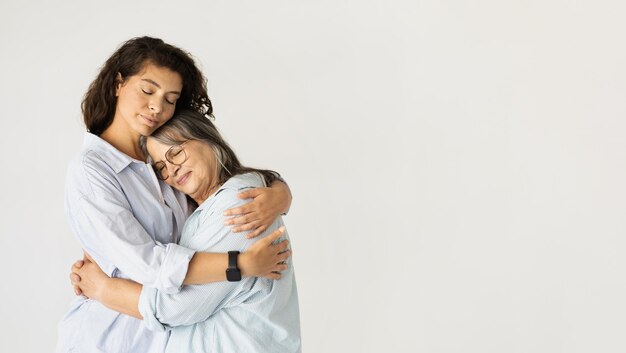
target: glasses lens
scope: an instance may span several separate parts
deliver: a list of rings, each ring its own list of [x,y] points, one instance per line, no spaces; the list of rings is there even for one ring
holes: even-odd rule
[[[168,178],[169,174],[166,167],[165,163],[161,162],[158,162],[153,165],[153,167],[158,178],[162,180],[166,180]]]
[[[166,155],[166,159],[171,163],[176,165],[180,165],[184,163],[185,162],[187,158],[186,153],[182,146],[183,145],[176,145],[171,147],[168,151]]]

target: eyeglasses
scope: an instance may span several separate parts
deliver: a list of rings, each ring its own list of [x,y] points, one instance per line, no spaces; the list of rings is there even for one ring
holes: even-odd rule
[[[170,163],[177,166],[180,166],[185,163],[188,157],[183,146],[188,140],[178,145],[174,145],[169,148],[165,154],[165,159]],[[165,162],[160,161],[153,164],[154,169],[157,177],[162,180],[166,180],[169,176],[169,172]]]

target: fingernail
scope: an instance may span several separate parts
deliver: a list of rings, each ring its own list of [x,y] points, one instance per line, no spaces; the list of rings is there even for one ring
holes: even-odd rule
[[[285,226],[282,226],[278,229],[282,232],[286,231],[285,230]]]

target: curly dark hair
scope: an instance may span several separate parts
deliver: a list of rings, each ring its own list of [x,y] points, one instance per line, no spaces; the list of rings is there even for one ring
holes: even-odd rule
[[[104,64],[94,81],[90,85],[84,97],[81,105],[85,124],[88,130],[95,135],[101,135],[112,123],[115,112],[117,100],[115,92],[119,73],[123,80],[140,72],[147,63],[170,69],[181,76],[183,83],[182,92],[176,104],[176,111],[183,110],[192,110],[208,117],[213,117],[213,108],[207,93],[206,80],[196,65],[191,55],[179,48],[166,43],[161,39],[144,36],[131,39],[123,43]]]

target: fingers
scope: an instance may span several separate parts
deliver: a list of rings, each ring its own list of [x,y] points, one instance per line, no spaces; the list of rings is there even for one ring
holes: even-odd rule
[[[236,233],[239,232],[252,230],[258,227],[260,223],[260,221],[256,220],[249,223],[235,227],[232,228],[232,231]]]
[[[289,240],[286,239],[276,244],[273,244],[272,246],[277,253],[281,253],[287,250],[288,250]]]
[[[70,272],[69,276],[75,295],[79,296],[83,294],[82,291],[78,285],[76,285],[77,283],[81,281],[81,277],[76,273],[78,271],[82,268],[84,264],[84,260],[77,260],[72,266],[72,272]]]
[[[79,282],[81,281],[81,277],[78,274],[74,273],[70,273],[70,275],[69,275],[71,283],[74,285]]]
[[[267,226],[261,226],[257,228],[252,232],[246,235],[246,237],[247,239],[251,239],[257,237],[267,229]]]
[[[282,226],[276,230],[266,237],[258,241],[262,241],[267,245],[271,244],[278,239],[283,235],[285,231],[285,228],[286,227]]]
[[[286,250],[288,251],[283,252],[279,254],[278,253],[277,259],[279,263],[287,261],[292,254],[292,251],[290,250]]]
[[[227,210],[224,213],[225,216],[230,216],[235,215],[246,214],[252,212],[256,209],[264,209],[262,199],[257,199],[245,205]],[[261,195],[268,192],[270,188],[255,188],[253,189],[246,190],[238,194],[238,197],[241,199],[256,198]]]
[[[85,251],[83,251],[84,255],[84,259],[87,261],[91,262],[95,262],[91,256]]]
[[[248,213],[248,214],[238,216],[227,219],[224,223],[226,225],[241,225],[256,221],[258,221],[259,216],[257,212],[257,214]]]
[[[234,208],[227,210],[224,212],[224,216],[228,216],[243,215],[251,212],[254,211],[255,207],[254,207],[253,203],[249,203],[242,206]]]
[[[74,293],[78,296],[79,296],[83,294],[81,288],[77,286],[73,286]]]
[[[276,280],[280,279],[283,276],[279,273],[271,272],[270,273],[262,277],[265,278]]]
[[[286,264],[277,264],[274,269],[273,273],[279,273],[288,269],[288,265]]]
[[[81,269],[84,264],[84,262],[83,260],[79,260],[75,262],[72,267],[72,271],[75,272],[80,269]]]
[[[238,197],[241,199],[254,198],[262,194],[265,188],[256,188],[252,189],[246,190],[238,194]]]
[[[80,276],[75,273],[70,273],[69,277],[72,284],[73,290],[75,294],[75,295],[79,296],[82,295],[82,291],[78,285],[77,285],[81,280]]]

